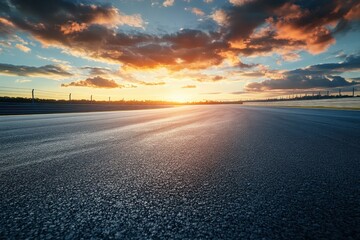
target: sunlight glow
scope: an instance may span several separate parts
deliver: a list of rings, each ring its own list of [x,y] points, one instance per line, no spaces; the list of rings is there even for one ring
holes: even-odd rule
[[[188,102],[192,101],[191,96],[188,95],[184,93],[178,92],[174,92],[176,93],[172,93],[168,98],[170,101],[182,103]]]

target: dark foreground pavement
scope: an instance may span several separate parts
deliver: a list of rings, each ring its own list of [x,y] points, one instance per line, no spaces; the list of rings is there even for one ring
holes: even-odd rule
[[[14,115],[37,114],[62,113],[97,112],[109,111],[130,110],[151,109],[171,107],[170,105],[140,104],[132,104],[102,103],[85,104],[73,103],[33,103],[5,102],[0,102],[0,115]]]
[[[74,239],[79,238],[204,239],[360,239],[360,112],[347,111],[262,108],[228,105],[215,106],[195,106],[141,111],[15,116],[0,117],[0,239],[44,239],[49,238]]]

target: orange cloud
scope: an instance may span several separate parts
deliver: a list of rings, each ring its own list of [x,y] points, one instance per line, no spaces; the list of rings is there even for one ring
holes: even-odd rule
[[[193,13],[196,15],[200,16],[204,16],[205,14],[201,9],[197,8],[192,8],[191,11]]]
[[[86,58],[120,64],[124,70],[135,69],[158,69],[165,68],[171,71],[178,71],[184,69],[203,69],[227,63],[233,66],[247,67],[239,61],[239,56],[246,56],[271,54],[275,52],[282,55],[283,60],[292,61],[298,59],[297,52],[304,50],[316,54],[324,51],[335,42],[333,35],[334,30],[341,31],[339,24],[348,18],[354,18],[357,14],[357,4],[354,9],[349,2],[342,4],[338,1],[331,1],[324,3],[320,8],[315,2],[307,5],[295,4],[282,1],[232,1],[236,4],[224,9],[218,9],[210,17],[219,24],[218,29],[212,31],[184,29],[171,34],[158,35],[139,32],[132,34],[119,31],[113,26],[124,24],[135,27],[144,26],[140,15],[124,15],[117,9],[111,6],[83,4],[61,0],[51,3],[44,1],[37,1],[33,3],[25,0],[17,0],[13,13],[9,18],[0,18],[0,27],[7,29],[11,25],[30,34],[45,46],[53,46],[64,49],[65,52]],[[20,17],[24,15],[23,9],[27,9],[26,14],[26,20]],[[168,1],[167,5],[175,4],[174,1]]]
[[[19,49],[19,50],[24,52],[27,53],[31,51],[32,50],[28,47],[22,44],[16,44],[15,47]]]
[[[163,2],[163,6],[166,7],[168,7],[173,6],[175,1],[173,0],[166,0]]]
[[[254,1],[255,0],[229,0],[230,3],[236,6],[240,6],[247,3]]]
[[[345,16],[346,19],[349,20],[356,20],[360,19],[360,3],[356,3]]]
[[[289,62],[294,62],[300,60],[300,55],[298,53],[290,52],[291,53],[286,53],[282,55],[282,60]]]
[[[192,89],[196,88],[196,85],[186,85],[181,88],[185,89]]]
[[[328,28],[328,25],[332,23],[335,20],[329,16],[328,18],[318,19],[311,15],[313,14],[306,9],[303,9],[299,6],[291,3],[287,3],[275,11],[278,18],[276,21],[272,18],[268,21],[271,25],[272,23],[277,34],[275,38],[280,39],[285,39],[293,41],[300,41],[305,43],[305,49],[314,54],[320,53],[324,51],[331,45],[335,43],[335,39],[333,37],[331,32]],[[311,18],[313,20],[309,22]]]
[[[0,18],[0,24],[10,26],[11,27],[15,27],[15,26],[12,22],[5,18],[1,17]]]
[[[222,26],[225,26],[229,24],[228,16],[225,10],[220,9],[215,11],[214,11],[212,15],[211,16],[213,20],[217,23]]]
[[[60,29],[60,31],[64,33],[65,35],[77,32],[80,32],[89,27],[88,26],[88,25],[84,23],[71,22],[61,26]]]

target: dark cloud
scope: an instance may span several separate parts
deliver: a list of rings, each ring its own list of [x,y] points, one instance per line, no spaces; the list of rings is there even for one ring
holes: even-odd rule
[[[360,71],[360,55],[351,55],[346,58],[344,62],[338,63],[332,63],[313,65],[306,68],[289,71],[283,73],[283,78],[277,79],[269,79],[259,83],[251,83],[246,85],[246,91],[261,91],[281,89],[301,89],[324,88],[329,88],[350,86],[358,84],[358,83],[354,81],[350,82],[346,80],[342,77],[334,74],[339,74],[350,71]]]
[[[313,74],[318,73],[322,74],[331,73],[340,73],[348,71],[355,71],[360,70],[360,55],[348,55],[343,62],[337,63],[330,63],[314,65],[311,66],[306,68],[305,71],[306,71]]]
[[[234,92],[231,92],[231,94],[238,95],[244,94],[248,94],[248,92],[244,91],[238,91]]]
[[[134,26],[141,26],[142,20],[136,15],[131,16],[125,15],[120,12],[114,7],[107,5],[84,4],[77,1],[55,0],[49,0],[45,1],[41,0],[9,0],[13,7],[20,13],[24,14],[29,22],[34,23],[42,24],[44,28],[51,27],[57,27],[63,32],[67,27],[71,27],[72,23],[81,25],[82,24],[88,25],[89,24],[112,25],[116,24],[120,25],[124,24]],[[19,21],[21,16],[17,16],[15,12],[11,14]]]
[[[111,74],[112,72],[112,70],[107,68],[97,67],[83,67],[80,69],[88,70],[91,76],[92,75],[104,75]]]
[[[0,13],[6,13],[10,11],[10,6],[9,8],[8,1],[6,0],[2,0],[0,3]]]
[[[245,86],[247,91],[261,91],[283,89],[310,89],[342,87],[354,85],[357,83],[353,82],[348,82],[343,78],[339,76],[327,76],[321,75],[317,76],[299,75],[291,75],[286,77],[283,79],[274,79],[266,80],[262,82],[258,83],[251,83]]]
[[[99,77],[101,76],[95,76],[97,77],[89,78],[88,78],[84,80],[76,81],[66,84],[61,84],[62,87],[82,87],[101,88],[122,88],[125,86],[115,82],[114,80],[110,80],[105,78]]]
[[[240,62],[234,66],[232,67],[237,67],[243,69],[253,68],[258,66],[258,64],[248,64]]]
[[[198,30],[183,29],[175,33],[158,36],[140,33],[125,34],[108,25],[114,24],[119,26],[118,10],[110,6],[103,6],[82,4],[62,0],[45,2],[38,0],[29,1],[21,0],[11,0],[15,11],[6,19],[18,28],[29,33],[44,45],[51,45],[64,48],[71,53],[104,61],[119,63],[132,68],[149,68],[164,67],[174,70],[185,68],[197,69],[220,64],[224,59],[223,52],[229,50],[229,44],[221,39],[221,34],[213,32],[206,32]]]
[[[183,29],[176,33],[158,37],[146,35],[140,35],[136,38],[140,40],[143,37],[141,41],[132,45],[124,46],[120,48],[122,53],[115,59],[118,61],[135,68],[148,68],[165,67],[169,69],[176,70],[184,68],[197,69],[220,64],[223,60],[222,52],[228,48],[228,44],[220,41],[216,41],[216,34],[203,32],[198,30]],[[120,39],[114,39],[113,43],[117,45],[122,42]]]
[[[273,15],[274,10],[282,6],[287,1],[281,0],[275,0],[271,1],[265,0],[259,0],[257,1],[249,1],[244,4],[240,6],[232,6],[225,10],[227,16],[226,25],[226,38],[231,41],[235,41],[239,39],[247,39],[253,32],[257,27],[264,23],[266,19]]]
[[[6,64],[0,63],[0,74],[7,75],[21,76],[48,77],[52,77],[50,76],[59,77],[69,77],[73,75],[70,73],[60,65],[47,65],[39,67],[26,66],[18,65]]]
[[[358,4],[356,0],[339,1],[341,0],[296,1],[274,0],[275,1],[261,0],[246,1],[241,6],[230,6],[221,10],[215,19],[222,25],[215,31],[183,29],[172,34],[159,35],[140,33],[123,33],[114,26],[125,25],[136,27],[144,26],[140,15],[125,15],[113,6],[101,4],[89,4],[89,2],[58,0],[9,0],[12,6],[11,10],[4,0],[0,5],[0,15],[0,31],[11,35],[14,27],[29,33],[44,45],[56,46],[76,55],[121,64],[125,67],[138,69],[155,68],[163,67],[175,71],[186,68],[191,69],[202,69],[221,64],[224,60],[239,55],[251,55],[275,52],[285,54],[293,51],[306,50],[312,53],[322,52],[335,42],[333,34],[339,34],[347,29],[351,21],[358,18]],[[240,62],[235,64],[242,68],[254,67]]]
[[[281,53],[282,48],[285,53],[289,51],[296,50],[306,47],[306,43],[304,41],[292,39],[285,39],[277,38],[276,32],[268,30],[270,31],[265,31],[260,35],[251,37],[246,40],[240,43],[244,46],[238,48],[236,42],[234,46],[237,50],[241,54],[248,56],[259,54],[267,53],[275,51]]]
[[[173,49],[196,48],[201,47],[205,45],[207,45],[213,40],[210,35],[198,30],[185,29],[181,31],[170,35],[165,35],[162,39],[166,41],[172,43],[172,47]]]
[[[357,13],[351,14],[353,8],[359,5],[355,0],[342,1],[334,0],[304,1],[293,1],[277,0],[273,1],[261,0],[255,0],[253,1],[248,1],[241,5],[237,6],[232,6],[223,10],[223,16],[221,19],[222,30],[225,34],[226,39],[231,42],[233,47],[242,53],[248,55],[270,52],[276,50],[290,50],[294,48],[303,49],[313,53],[318,53],[323,51],[335,42],[333,35],[347,31],[350,27],[349,23],[356,18]],[[335,26],[331,29],[329,25]]]

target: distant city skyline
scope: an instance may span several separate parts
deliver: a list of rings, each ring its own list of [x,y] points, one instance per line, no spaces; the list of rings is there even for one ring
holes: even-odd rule
[[[260,99],[305,92],[336,91],[340,88],[347,89],[360,88],[360,2],[353,0],[338,1],[334,0],[303,1],[231,0],[227,1],[213,0],[108,0],[102,1],[80,0],[75,1],[57,0],[5,0],[0,2],[0,84],[1,94],[11,93],[11,89],[33,88],[48,91],[47,97],[71,93],[73,98],[86,98],[93,94],[97,100],[120,99],[182,101]]]

